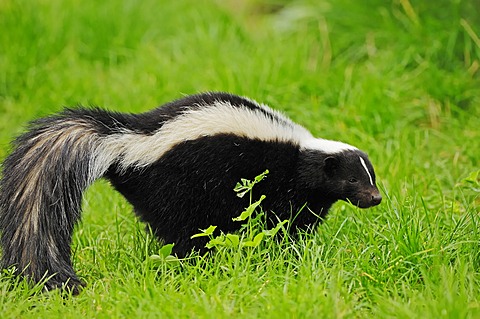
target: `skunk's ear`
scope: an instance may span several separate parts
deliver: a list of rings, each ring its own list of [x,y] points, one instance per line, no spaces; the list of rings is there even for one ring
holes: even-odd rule
[[[325,169],[326,172],[331,172],[337,168],[339,163],[339,161],[337,157],[333,156],[329,156],[324,159]]]

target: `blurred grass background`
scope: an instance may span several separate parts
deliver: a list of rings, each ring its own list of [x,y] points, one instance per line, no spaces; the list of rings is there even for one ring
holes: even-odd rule
[[[61,110],[64,106],[95,105],[122,112],[141,112],[186,94],[218,90],[247,96],[283,111],[318,136],[348,142],[370,153],[385,199],[381,207],[361,212],[342,202],[336,205],[326,223],[305,244],[291,249],[305,251],[304,259],[286,254],[285,262],[295,264],[294,270],[270,269],[258,278],[255,272],[244,274],[245,281],[217,276],[204,277],[199,266],[185,266],[181,273],[153,275],[143,268],[145,260],[156,249],[132,214],[129,205],[104,182],[97,182],[86,195],[83,220],[74,236],[75,267],[89,285],[83,295],[67,302],[57,295],[29,297],[30,288],[0,280],[1,317],[58,316],[128,317],[135,315],[146,317],[225,317],[272,317],[276,314],[291,317],[329,317],[480,318],[479,185],[475,173],[480,167],[480,0],[429,1],[413,0],[267,0],[91,1],[4,0],[0,2],[0,160],[8,154],[10,140],[23,131],[28,121]],[[228,264],[230,260],[213,259],[205,268]]]

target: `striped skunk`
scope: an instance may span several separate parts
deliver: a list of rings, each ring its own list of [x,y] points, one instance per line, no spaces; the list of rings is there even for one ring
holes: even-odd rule
[[[150,226],[156,236],[167,243],[175,243],[174,252],[182,258],[193,249],[202,250],[205,244],[205,238],[190,239],[192,235],[211,225],[217,225],[224,233],[239,229],[239,223],[232,221],[248,204],[247,199],[237,197],[232,189],[241,178],[251,178],[268,169],[268,177],[256,186],[255,193],[267,195],[262,204],[263,210],[274,212],[279,219],[286,219],[308,205],[291,223],[292,231],[315,226],[327,213],[332,204],[338,200],[349,201],[362,209],[378,205],[382,198],[376,186],[374,170],[366,154],[353,146],[339,142],[314,138],[309,131],[268,107],[246,98],[224,93],[203,93],[182,98],[143,114],[121,114],[94,108],[65,109],[62,113],[32,122],[28,131],[15,140],[12,153],[3,162],[3,176],[0,182],[0,224],[3,253],[1,264],[3,268],[15,266],[17,273],[37,283],[50,275],[45,288],[67,287],[77,293],[82,283],[76,276],[71,261],[71,245],[73,227],[80,218],[82,194],[95,180],[104,177],[132,204],[137,215]]]

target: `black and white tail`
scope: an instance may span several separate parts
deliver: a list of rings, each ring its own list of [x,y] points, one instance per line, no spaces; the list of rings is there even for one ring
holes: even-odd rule
[[[5,160],[3,166],[3,176],[0,182],[0,224],[3,253],[1,264],[5,267],[16,266],[16,272],[35,282],[51,277],[46,283],[47,289],[65,285],[76,292],[81,282],[76,276],[71,263],[71,253],[70,246],[73,228],[80,215],[82,195],[86,188],[105,173],[121,154],[122,148],[116,136],[134,132],[121,123],[125,116],[94,109],[65,110],[58,115],[38,120],[32,123],[28,132],[17,138],[13,146],[13,152]]]

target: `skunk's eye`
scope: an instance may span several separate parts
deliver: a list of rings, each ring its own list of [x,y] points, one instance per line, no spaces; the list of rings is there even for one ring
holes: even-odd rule
[[[348,180],[349,182],[349,183],[353,184],[358,182],[359,181],[355,178],[353,177]]]

